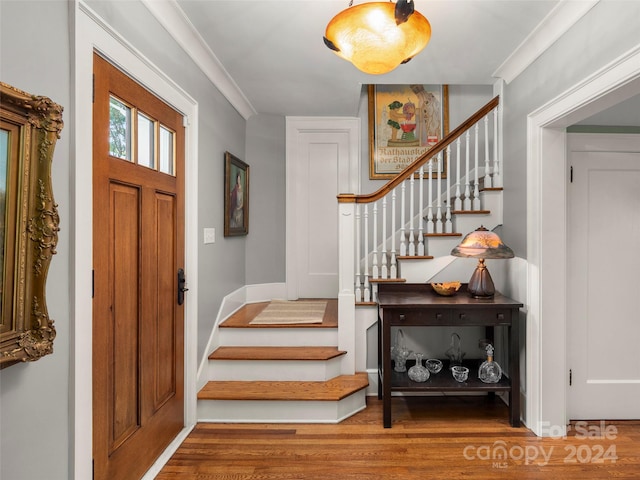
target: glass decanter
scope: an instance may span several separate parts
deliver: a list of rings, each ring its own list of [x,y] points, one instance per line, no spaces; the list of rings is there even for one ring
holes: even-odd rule
[[[404,339],[403,331],[399,328],[396,334],[396,342],[392,350],[391,355],[394,362],[394,370],[397,372],[406,372],[406,361],[411,352],[406,346]]]
[[[424,382],[428,380],[430,376],[430,373],[428,369],[422,365],[423,354],[419,353],[415,353],[416,363],[414,366],[410,367],[408,371],[408,375],[411,380],[415,382]]]
[[[487,359],[480,366],[478,372],[478,377],[482,382],[487,383],[496,383],[500,381],[502,374],[502,370],[499,364],[493,360],[494,347],[489,343],[486,347]]]
[[[449,348],[445,353],[445,354],[449,359],[450,362],[449,365],[450,370],[454,366],[458,366],[462,364],[462,360],[465,354],[461,349],[461,337],[456,333],[451,334],[451,344]]]

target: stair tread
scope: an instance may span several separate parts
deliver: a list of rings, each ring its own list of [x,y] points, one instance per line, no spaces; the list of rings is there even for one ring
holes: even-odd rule
[[[452,214],[460,215],[464,215],[468,214],[471,215],[475,214],[480,215],[487,215],[491,214],[491,210],[454,210],[453,209]]]
[[[397,260],[417,260],[434,259],[434,257],[430,255],[416,255],[414,256],[406,255],[404,256],[397,256]]]
[[[234,400],[313,401],[338,401],[369,386],[367,372],[359,372],[354,375],[342,375],[327,381],[210,381],[198,392],[198,400]]]
[[[462,236],[462,233],[425,233],[424,236],[427,237],[458,237]]]
[[[338,350],[337,347],[321,346],[279,347],[281,346],[250,346],[246,347],[232,346],[224,346],[216,349],[208,358],[212,360],[299,360],[303,361],[308,360],[328,360],[345,354],[347,352]]]
[[[338,324],[338,304],[337,299],[322,299],[327,301],[327,306],[322,323],[292,324],[281,324],[277,325],[261,324],[254,325],[250,323],[261,311],[268,306],[270,302],[260,302],[245,305],[220,324],[220,328],[337,328]]]
[[[406,279],[402,278],[369,278],[369,282],[372,283],[402,283],[406,282]]]

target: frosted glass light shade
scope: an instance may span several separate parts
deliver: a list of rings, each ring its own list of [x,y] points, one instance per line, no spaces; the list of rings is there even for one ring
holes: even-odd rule
[[[430,39],[431,27],[427,19],[417,11],[413,12],[406,21],[397,25],[395,15],[395,2],[369,2],[347,8],[334,17],[327,26],[325,34],[325,43],[340,57],[351,62],[361,71],[371,74],[383,74],[391,71],[399,65],[408,61],[425,48]]]

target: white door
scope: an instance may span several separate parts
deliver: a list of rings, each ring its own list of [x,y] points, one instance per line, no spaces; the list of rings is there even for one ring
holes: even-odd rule
[[[567,409],[568,419],[640,419],[640,357],[636,354],[640,344],[640,312],[638,300],[638,274],[640,270],[640,155],[640,137],[635,135],[587,136],[578,134],[569,136],[569,157],[573,179],[569,189],[568,262],[568,364],[570,380]]]
[[[338,205],[336,196],[340,193],[356,193],[358,188],[359,118],[311,118],[289,117],[287,121],[287,241],[286,250],[287,272],[287,293],[289,299],[306,298],[336,298],[338,293]]]

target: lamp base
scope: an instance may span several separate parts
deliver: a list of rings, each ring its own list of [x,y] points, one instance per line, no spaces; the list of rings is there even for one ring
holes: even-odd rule
[[[484,259],[479,259],[478,264],[468,284],[468,288],[467,289],[471,296],[475,298],[494,298],[495,290],[494,284],[488,270],[485,265]]]

